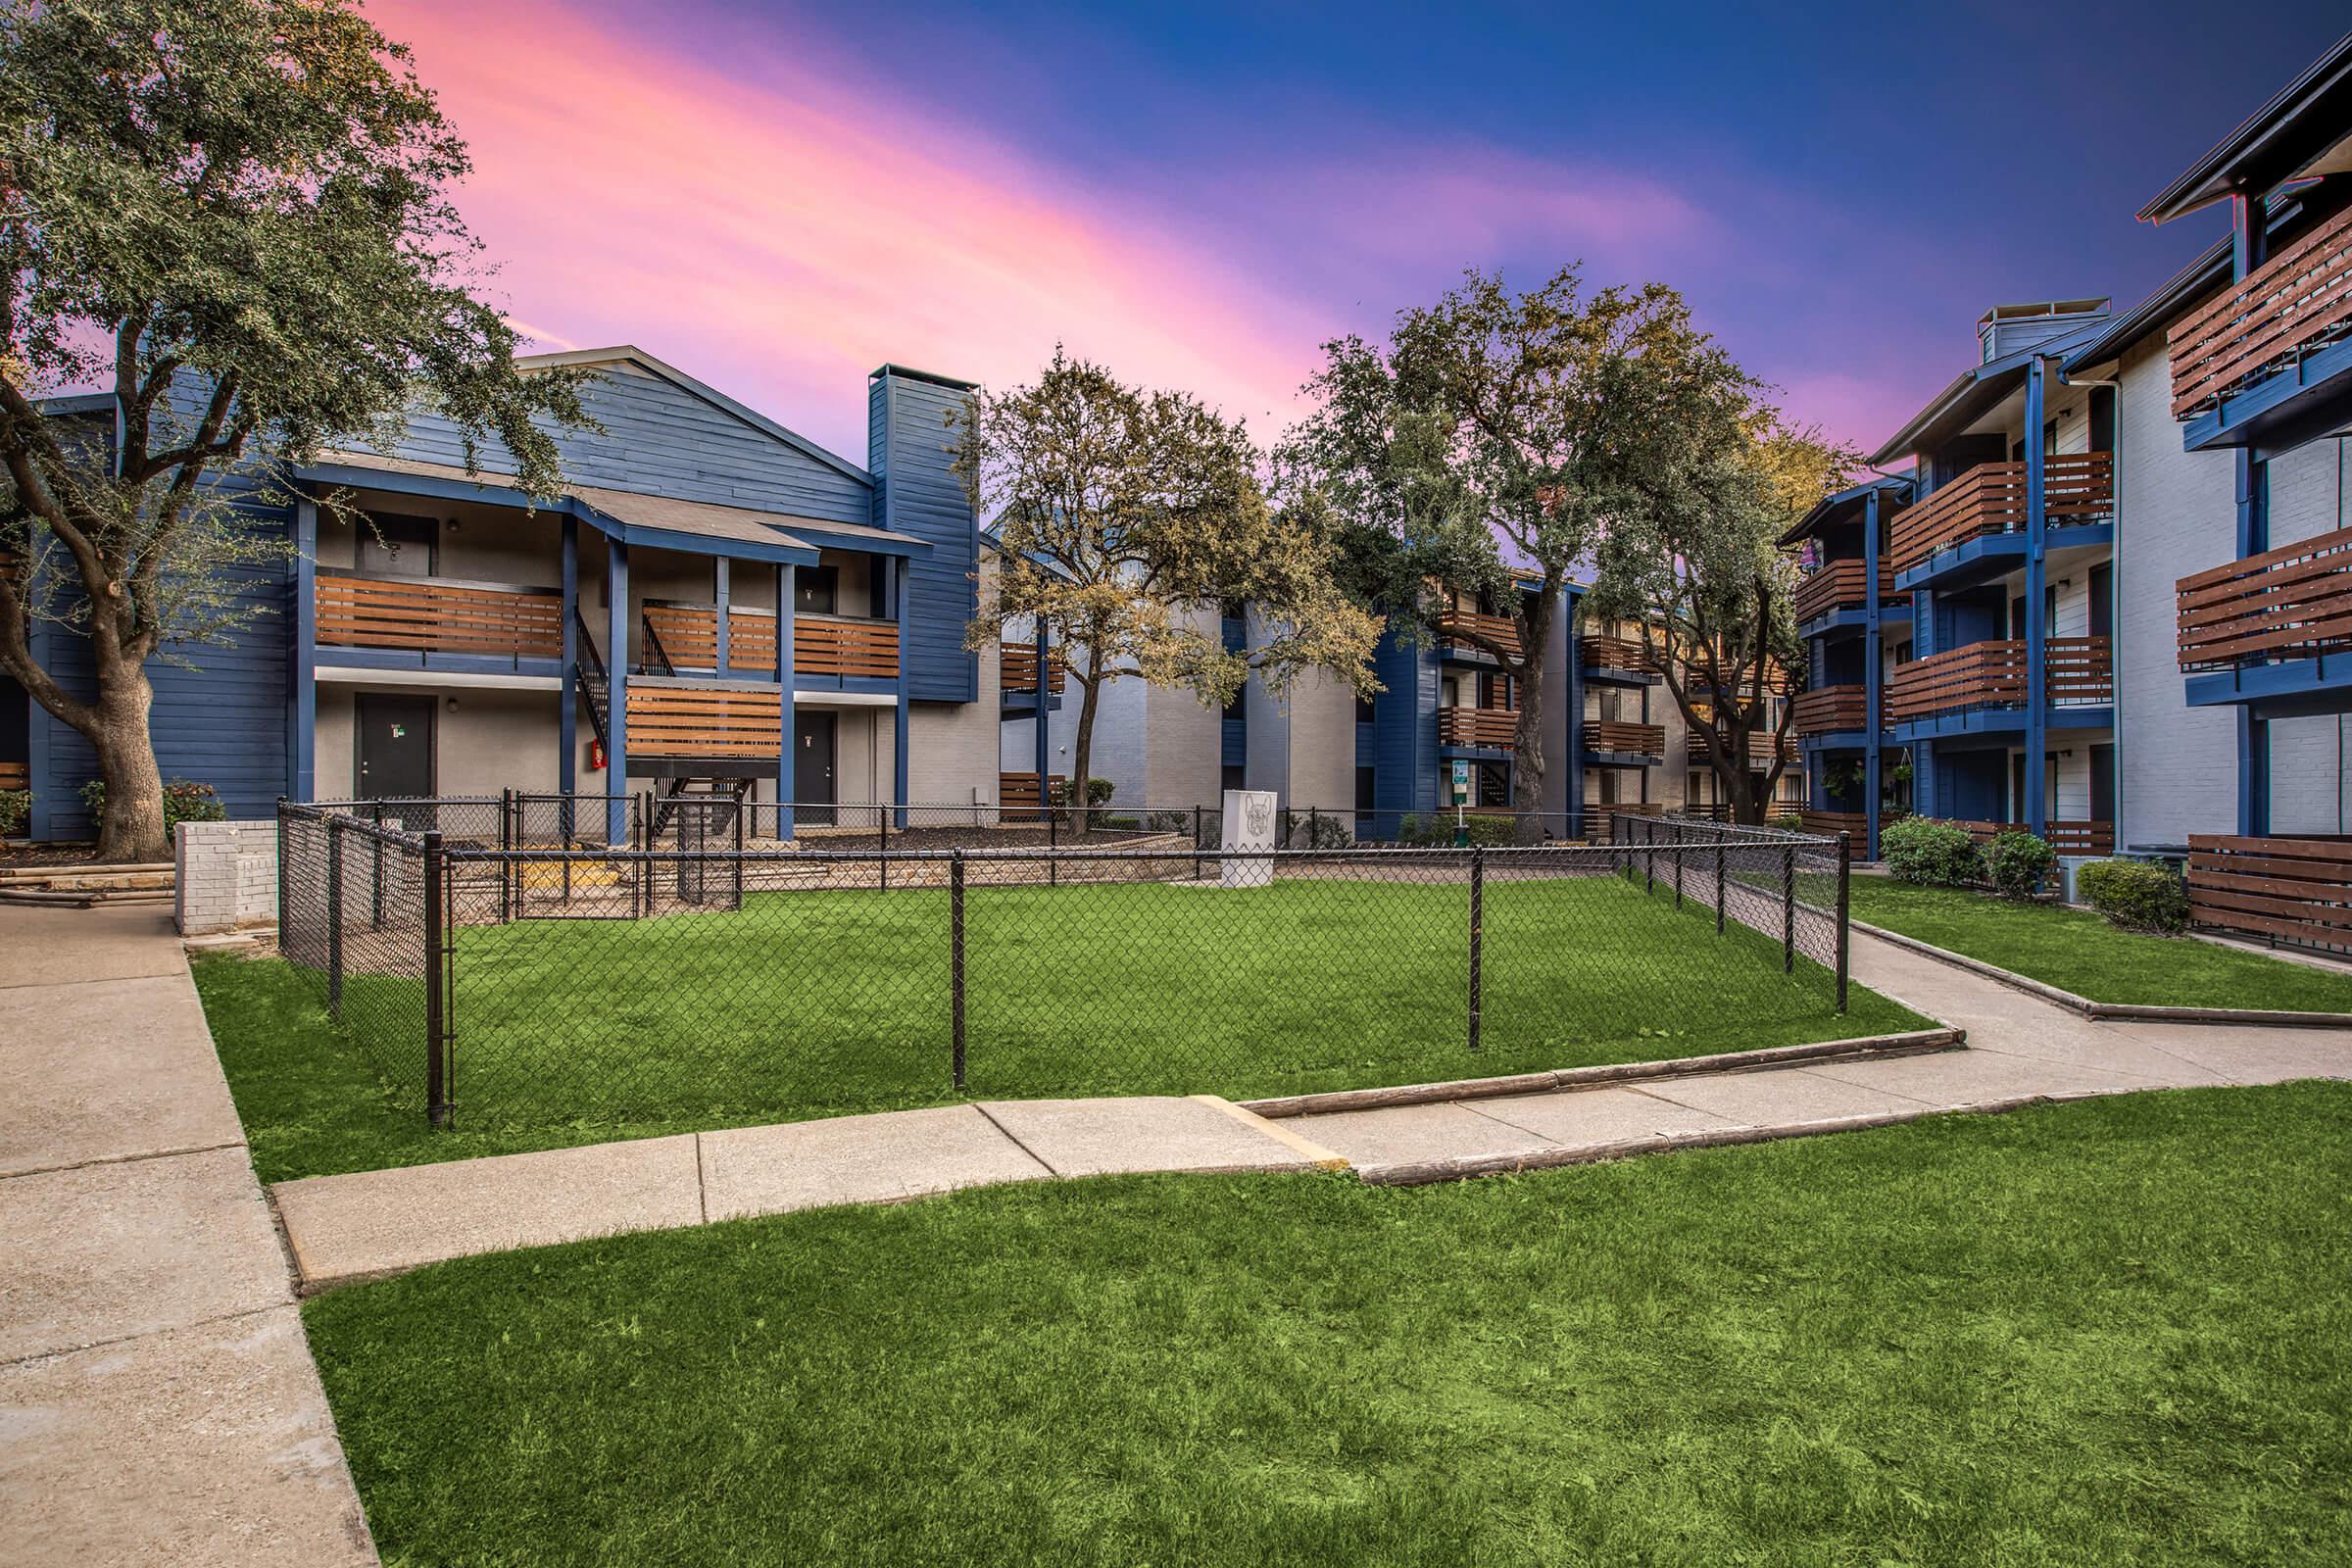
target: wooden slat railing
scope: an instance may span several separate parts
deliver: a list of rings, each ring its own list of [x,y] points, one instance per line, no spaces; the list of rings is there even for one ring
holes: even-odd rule
[[[563,597],[559,590],[455,582],[446,579],[382,577],[321,570],[315,581],[316,640],[319,645],[433,653],[456,653],[510,658],[560,658],[562,650]]]
[[[1458,634],[1465,631],[1478,632],[1504,649],[1510,658],[1518,658],[1520,647],[1516,622],[1509,616],[1485,614],[1461,610],[1446,610],[1439,614],[1440,637],[1449,645],[1484,654],[1487,650],[1463,641]]]
[[[648,600],[642,608],[646,624],[655,632],[673,664],[695,669],[715,669],[717,614],[713,606]],[[729,607],[728,670],[749,673],[773,673],[776,658],[775,618],[772,611]]]
[[[2261,838],[2191,834],[2186,873],[2191,920],[2197,925],[2339,950],[2352,949],[2352,841],[2337,837]]]
[[[2203,308],[2175,324],[2168,336],[2175,420],[2184,419],[2245,383],[2290,366],[2313,347],[2341,335],[2352,322],[2352,209],[2330,218]]]
[[[1638,640],[1602,634],[1589,634],[1578,638],[1578,651],[1583,667],[1630,673],[1654,673],[1657,667]]]
[[[2319,657],[2352,647],[2352,529],[2343,529],[2241,560],[2177,580],[2179,665],[2184,670],[2226,667],[2248,662]]]
[[[1867,686],[1861,683],[1847,683],[1815,688],[1799,694],[1794,700],[1793,727],[1800,736],[1859,731],[1867,727]],[[1886,724],[1884,698],[1882,704],[1881,728]]]
[[[2027,644],[2021,639],[1982,641],[1900,665],[1890,673],[1886,690],[1889,717],[1895,722],[1976,707],[2024,706],[2029,694]],[[2045,699],[2052,705],[2094,705],[2113,701],[2113,678],[2109,638],[2047,638]]]
[[[2028,525],[2026,462],[1982,463],[1896,516],[1890,530],[1886,564],[1894,571],[1907,570],[1938,553],[1984,535],[2024,531]],[[2044,513],[2048,526],[2061,527],[2111,519],[2114,514],[2114,466],[2111,453],[2051,456],[2044,460]]]
[[[703,686],[656,684],[633,680],[627,686],[625,704],[627,748],[632,758],[780,759],[780,704],[778,691]]]
[[[1462,707],[1449,707],[1439,710],[1439,737],[1441,744],[1472,747],[1511,749],[1515,744],[1519,715],[1514,710]]]
[[[1866,813],[1812,809],[1799,810],[1800,830],[1808,834],[1834,838],[1840,831],[1850,833],[1858,847],[1867,836],[1867,818]]]
[[[1001,642],[1000,676],[1001,689],[1005,692],[1035,692],[1037,688],[1037,652],[1034,643]],[[1047,658],[1049,690],[1053,694],[1062,693],[1065,685],[1066,668],[1057,650],[1050,650]]]
[[[1628,721],[1598,720],[1585,725],[1586,745],[1595,752],[1631,754],[1662,759],[1665,747],[1663,725]]]
[[[2110,822],[2068,820],[2046,820],[2041,837],[2056,853],[2072,856],[2111,856],[2115,847],[2114,823]],[[2027,831],[2025,822],[2001,823],[1972,820],[1957,820],[1952,824],[1966,829],[1974,841],[1981,845],[1987,843],[2003,831]]]
[[[1031,772],[1004,772],[1000,774],[1000,808],[1005,810],[1040,810],[1044,804],[1040,797],[1037,773]],[[1048,774],[1049,788],[1057,789],[1065,782],[1065,774]]]
[[[1751,732],[1747,741],[1749,765],[1756,770],[1768,769],[1775,759],[1774,735],[1764,732]],[[1707,765],[1709,759],[1705,738],[1697,731],[1687,733],[1687,753],[1689,761],[1695,766]],[[1794,761],[1797,754],[1795,741],[1791,739],[1781,748],[1781,755],[1786,760]]]
[[[794,620],[794,663],[796,673],[857,677],[895,677],[899,671],[900,649],[898,624],[887,621],[854,620],[798,613]]]
[[[1796,620],[1801,624],[1837,611],[1867,608],[1867,565],[1862,560],[1851,558],[1829,563],[1804,576],[1793,593],[1792,608]],[[1880,572],[1880,598],[1883,607],[1907,602],[1909,595],[1894,591],[1892,568],[1883,560]]]
[[[29,764],[24,761],[0,761],[0,790],[25,790],[29,788]]]

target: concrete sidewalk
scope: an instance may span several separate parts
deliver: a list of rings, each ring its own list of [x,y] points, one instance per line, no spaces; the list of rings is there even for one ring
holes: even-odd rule
[[[10,1564],[354,1565],[377,1561],[299,1320],[288,1265],[247,1156],[241,1130],[168,910],[0,908],[0,1074],[12,1091],[0,1107],[0,1556]]]

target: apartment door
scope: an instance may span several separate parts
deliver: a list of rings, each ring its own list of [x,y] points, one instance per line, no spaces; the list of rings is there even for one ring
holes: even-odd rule
[[[382,576],[426,577],[436,574],[439,526],[435,518],[390,514],[368,514],[362,521],[358,529],[357,565],[364,572]]]
[[[364,799],[431,799],[434,794],[434,728],[437,707],[435,698],[364,692],[355,695],[357,741],[357,785],[354,795]]]
[[[793,784],[796,822],[829,825],[837,818],[832,807],[837,803],[836,743],[837,715],[830,710],[796,710]]]

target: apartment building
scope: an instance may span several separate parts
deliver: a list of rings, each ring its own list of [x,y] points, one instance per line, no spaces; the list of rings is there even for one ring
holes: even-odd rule
[[[420,413],[393,450],[349,449],[286,469],[291,507],[252,513],[255,525],[290,530],[291,559],[247,572],[244,587],[263,615],[228,648],[190,650],[189,668],[158,662],[153,730],[162,770],[214,784],[235,816],[268,815],[274,798],[454,796],[515,789],[599,795],[719,789],[741,799],[794,802],[821,820],[835,801],[995,800],[1000,665],[962,646],[976,604],[977,529],[953,465],[945,417],[972,384],[886,364],[867,379],[868,448],[862,465],[829,451],[637,349],[626,347],[536,357],[524,368],[578,366],[592,372],[582,399],[602,429],[557,432],[568,487],[558,504],[534,506],[514,486],[504,451],[482,453],[480,473],[466,472],[459,433],[438,416]],[[95,767],[81,739],[13,690],[0,693],[33,796],[32,836],[70,839],[87,830],[76,792]],[[70,631],[48,626],[43,661],[71,669]]]

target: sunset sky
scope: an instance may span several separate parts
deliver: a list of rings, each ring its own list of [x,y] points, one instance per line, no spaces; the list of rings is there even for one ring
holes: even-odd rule
[[[1379,6],[1103,8],[1017,5],[981,8],[372,0],[377,24],[408,43],[476,158],[460,201],[499,269],[491,292],[544,349],[633,342],[852,458],[863,457],[863,374],[887,360],[1004,385],[1031,374],[1059,340],[1134,380],[1188,388],[1272,436],[1330,335],[1382,330],[1397,307],[1431,300],[1472,264],[1529,285],[1580,257],[1593,282],[1662,279],[1686,290],[1708,325],[1801,416],[1871,445],[1967,363],[1975,318],[1991,303],[2107,293],[2128,306],[2222,230],[2213,213],[2156,231],[2132,220],[2141,202],[2335,39],[2341,0],[2268,0],[2260,26],[2216,27],[2210,6],[1759,7],[1725,5],[1488,8],[1477,19]]]

